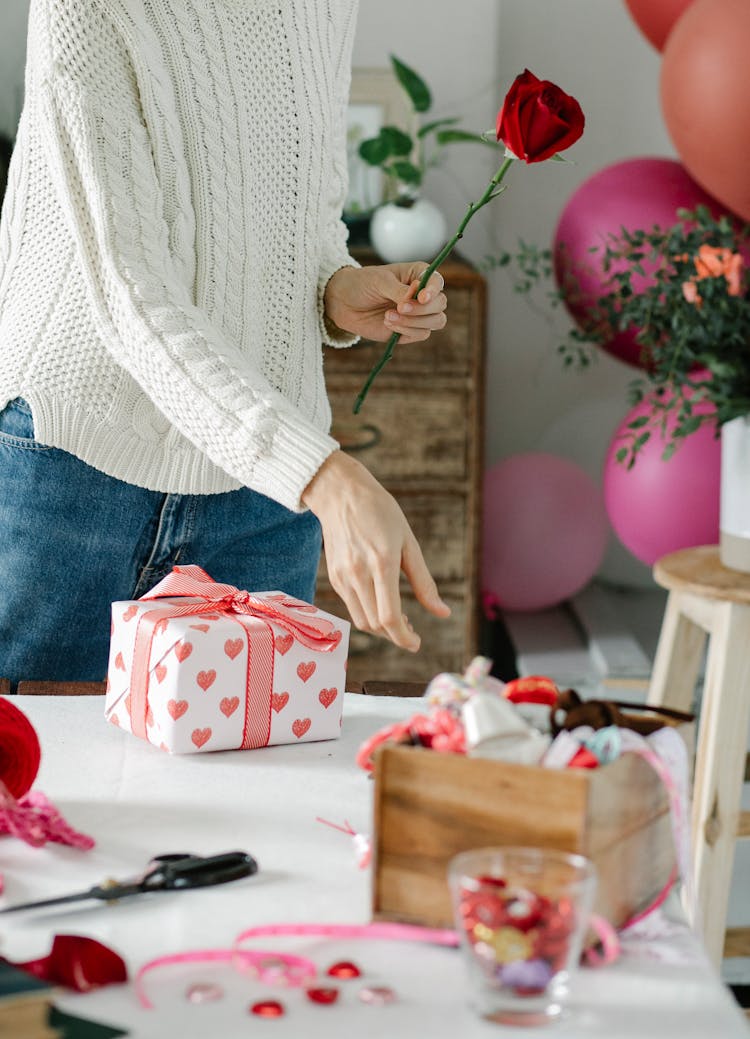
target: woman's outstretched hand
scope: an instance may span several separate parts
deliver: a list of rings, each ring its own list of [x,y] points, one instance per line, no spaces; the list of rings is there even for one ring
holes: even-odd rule
[[[448,617],[451,609],[441,599],[417,541],[399,505],[361,463],[339,450],[329,456],[303,493],[302,500],[321,522],[329,578],[332,586],[345,603],[356,627],[388,638],[399,647],[415,652],[420,648],[420,638],[403,612],[399,585],[400,573],[405,573],[418,601],[435,616]]]

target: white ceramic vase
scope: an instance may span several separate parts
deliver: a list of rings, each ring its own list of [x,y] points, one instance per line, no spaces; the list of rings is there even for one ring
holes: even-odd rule
[[[720,509],[720,560],[724,566],[745,572],[750,572],[750,416],[742,416],[723,424],[721,431],[721,486]]]
[[[379,207],[373,215],[370,227],[370,240],[375,250],[384,261],[390,263],[417,260],[432,261],[447,240],[446,222],[441,210],[427,199],[419,198],[407,203],[387,203]]]

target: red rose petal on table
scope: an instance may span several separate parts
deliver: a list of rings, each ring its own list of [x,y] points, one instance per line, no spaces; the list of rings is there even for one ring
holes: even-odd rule
[[[286,1012],[283,1004],[276,1000],[264,1000],[251,1004],[249,1009],[252,1014],[262,1017],[273,1018],[280,1017]]]
[[[343,980],[360,977],[361,972],[357,965],[350,961],[338,961],[329,967],[327,974],[338,979]]]
[[[71,935],[56,935],[49,956],[37,960],[15,965],[43,980],[80,992],[85,992],[110,984],[127,982],[127,970],[121,957],[108,947],[91,938]]]
[[[332,987],[312,987],[306,989],[306,996],[312,1002],[324,1005],[330,1005],[336,1002],[339,996],[339,989]]]

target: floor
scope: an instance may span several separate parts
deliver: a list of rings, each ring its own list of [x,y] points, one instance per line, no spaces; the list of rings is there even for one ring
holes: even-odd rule
[[[542,674],[553,677],[559,686],[575,688],[584,698],[601,697],[637,703],[645,701],[650,671],[658,639],[667,593],[659,588],[622,588],[594,582],[571,601],[558,608],[527,614],[504,614],[502,625],[496,625],[491,644],[496,647],[498,658],[494,671],[499,677],[510,678],[514,669],[519,675]],[[729,911],[728,927],[750,927],[750,841],[738,841]],[[729,984],[750,985],[750,957],[724,960],[722,975]],[[750,811],[750,783],[745,783],[742,808]],[[700,684],[695,705],[699,710]]]

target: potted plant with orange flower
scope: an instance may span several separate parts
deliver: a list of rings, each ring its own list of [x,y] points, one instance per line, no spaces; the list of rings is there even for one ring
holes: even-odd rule
[[[648,397],[652,410],[633,420],[616,458],[627,466],[636,465],[639,452],[657,431],[664,440],[663,458],[667,461],[682,442],[704,424],[714,424],[722,439],[721,526],[721,561],[732,568],[750,571],[750,280],[747,263],[750,258],[750,225],[741,226],[731,215],[715,216],[703,205],[693,210],[677,210],[678,222],[667,228],[638,229],[608,236],[591,261],[605,272],[604,289],[559,348],[567,366],[586,367],[594,356],[593,345],[604,345],[618,332],[633,330],[642,352],[643,374],[631,384],[631,400],[635,405]],[[555,269],[560,289],[550,292],[555,303],[571,299],[580,272],[562,247],[557,255],[522,244],[515,256],[505,253],[496,263],[503,265],[515,261],[521,273],[515,289],[528,293]]]

